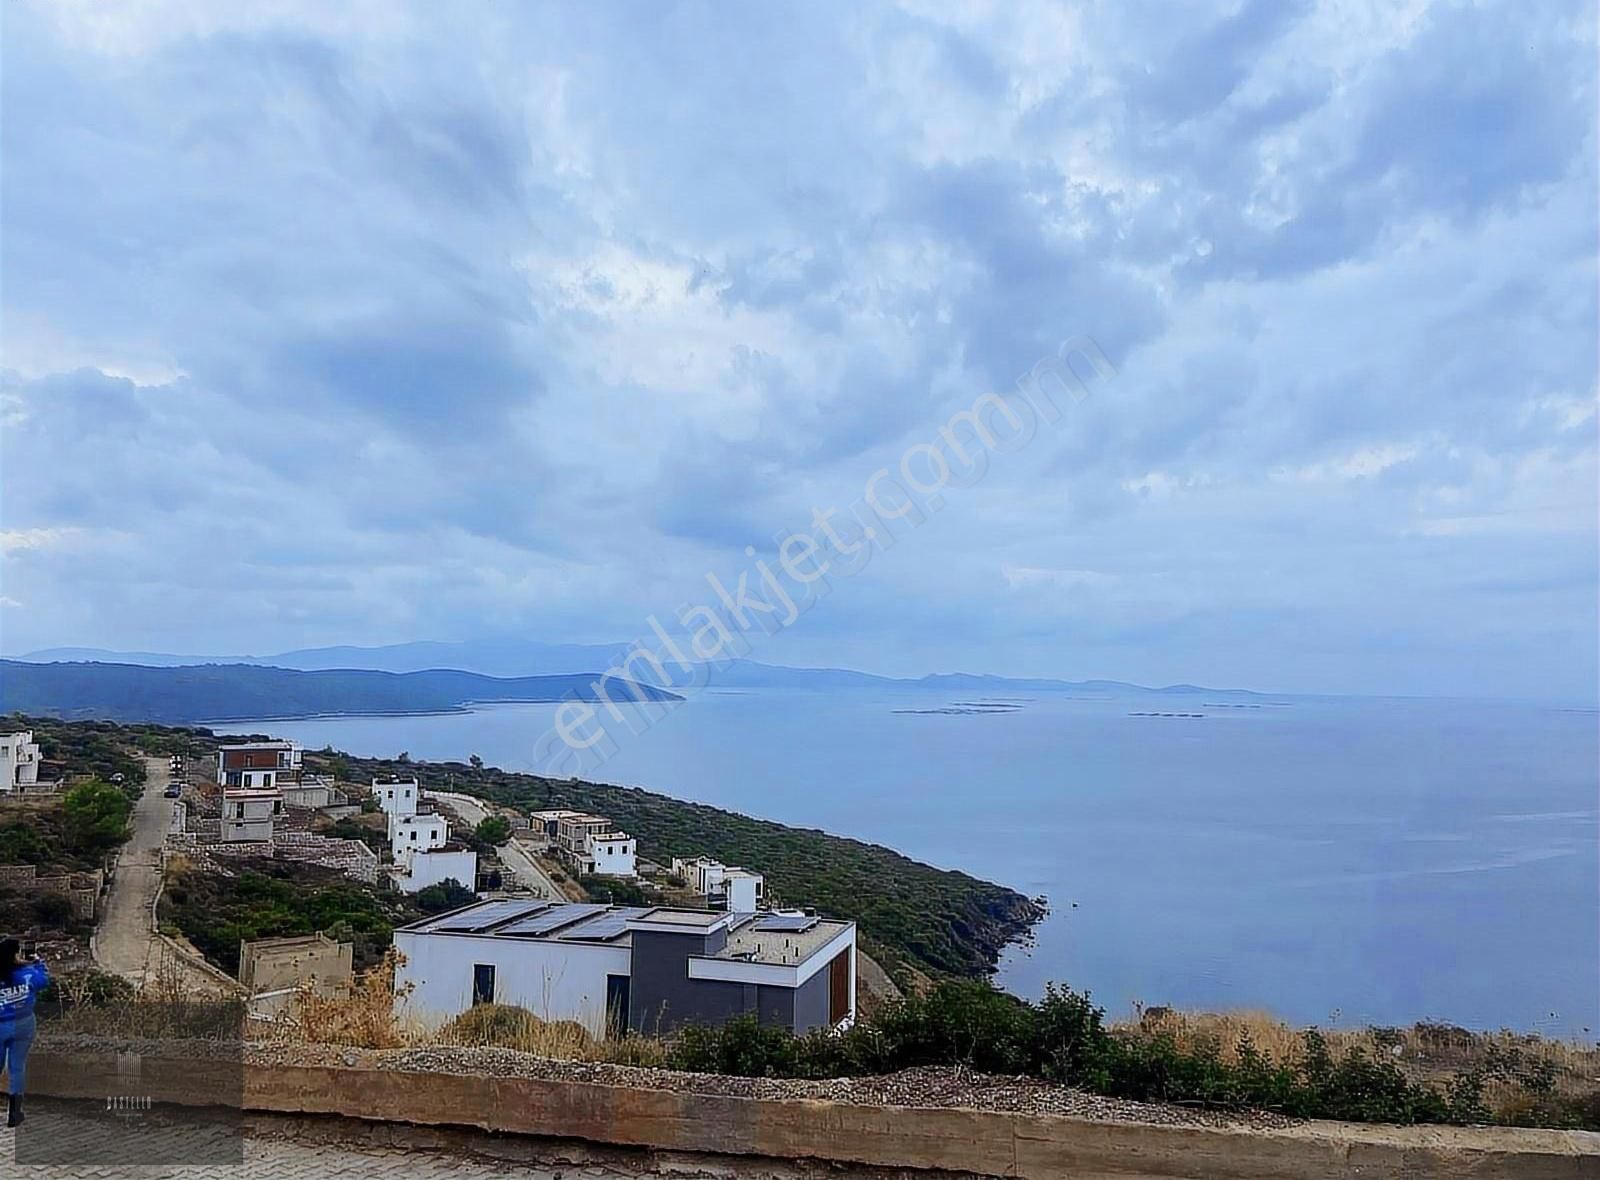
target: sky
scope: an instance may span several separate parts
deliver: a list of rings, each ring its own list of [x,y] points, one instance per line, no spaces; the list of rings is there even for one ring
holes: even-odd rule
[[[206,653],[513,635],[554,642],[624,642],[766,560],[821,507],[848,511],[876,471],[903,485],[902,461],[984,393],[1005,393],[1066,340],[1090,340],[1109,367],[1029,438],[920,504],[922,519],[758,649],[759,659],[910,675],[957,670],[1317,691],[1595,700],[1597,671],[1596,26],[1589,3],[842,4],[46,4],[4,3],[0,217],[0,651],[67,645]]]

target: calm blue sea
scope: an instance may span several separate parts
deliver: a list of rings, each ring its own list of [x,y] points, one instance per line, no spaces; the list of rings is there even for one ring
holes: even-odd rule
[[[1033,945],[1006,954],[999,981],[1019,994],[1039,995],[1048,979],[1086,988],[1119,1015],[1136,1001],[1194,1008],[1263,1008],[1300,1023],[1402,1023],[1425,1018],[1570,1035],[1600,1031],[1600,756],[1596,712],[1469,702],[1297,698],[1280,708],[1215,708],[1195,698],[1080,701],[1040,696],[1005,714],[902,713],[959,702],[916,693],[711,692],[682,705],[590,776],[887,844],[917,858],[1048,896],[1053,910]],[[233,732],[268,732],[372,755],[464,760],[473,752],[506,769],[527,769],[554,707],[516,704],[451,715],[236,723]],[[1200,719],[1130,716],[1154,709],[1204,713]]]

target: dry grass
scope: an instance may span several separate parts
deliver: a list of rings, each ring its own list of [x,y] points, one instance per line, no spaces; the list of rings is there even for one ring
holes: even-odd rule
[[[380,963],[348,985],[327,992],[306,981],[298,987],[284,1014],[270,1021],[252,1022],[250,1034],[254,1039],[380,1049],[432,1045],[506,1048],[556,1059],[659,1066],[665,1062],[665,1047],[658,1041],[630,1036],[622,1040],[596,1040],[576,1021],[545,1021],[526,1009],[508,1005],[478,1005],[437,1030],[395,1016],[395,978],[402,957],[392,948]]]
[[[1405,1028],[1319,1029],[1335,1056],[1357,1048],[1372,1058],[1392,1061],[1415,1081],[1446,1085],[1456,1075],[1481,1069],[1487,1076],[1483,1098],[1498,1122],[1529,1122],[1540,1107],[1542,1088],[1559,1098],[1593,1101],[1600,1084],[1600,1046],[1506,1031],[1482,1033],[1444,1024],[1421,1023]],[[1215,1013],[1185,1013],[1166,1008],[1136,1009],[1134,1018],[1115,1025],[1123,1035],[1168,1036],[1183,1050],[1214,1045],[1224,1063],[1237,1064],[1239,1046],[1245,1041],[1277,1063],[1292,1063],[1303,1056],[1303,1031],[1260,1011],[1245,1010]]]
[[[311,978],[300,982],[283,1015],[252,1030],[265,1040],[339,1045],[366,1048],[397,1048],[414,1042],[408,1031],[395,1017],[395,977],[402,958],[392,947],[378,964],[355,979],[352,983],[324,992]]]

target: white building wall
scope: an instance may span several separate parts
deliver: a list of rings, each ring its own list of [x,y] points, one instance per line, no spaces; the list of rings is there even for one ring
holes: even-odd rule
[[[740,873],[727,875],[724,882],[726,894],[728,911],[735,913],[756,913],[758,908],[758,883],[761,879],[753,874]]]
[[[496,969],[495,1002],[525,1007],[543,1020],[577,1020],[596,1038],[605,1035],[607,975],[630,975],[629,947],[536,941],[523,942],[470,935],[410,932],[395,931],[395,947],[405,958],[396,975],[396,1010],[400,1020],[415,1020],[433,1029],[471,1007],[474,965],[491,963]]]
[[[477,854],[469,849],[446,851],[438,850],[406,854],[395,876],[396,886],[406,893],[414,893],[452,878],[470,891],[475,889],[477,870]]]
[[[0,734],[0,793],[8,792],[37,784],[39,747],[33,740],[32,731],[21,731],[13,733]]]
[[[424,850],[441,847],[448,842],[448,822],[444,816],[438,814],[403,816],[389,815],[388,836],[397,859],[402,850]]]
[[[590,856],[594,865],[593,872],[599,875],[626,877],[636,876],[636,842],[631,838],[615,840],[592,840],[590,844]]]
[[[375,779],[371,785],[373,794],[380,808],[391,817],[397,816],[416,815],[420,795],[419,783],[415,779],[399,782],[383,782]]]

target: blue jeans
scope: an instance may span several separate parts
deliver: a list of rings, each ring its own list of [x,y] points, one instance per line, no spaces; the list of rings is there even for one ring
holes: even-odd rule
[[[24,1094],[26,1059],[35,1035],[36,1023],[34,1014],[30,1013],[14,1021],[0,1022],[0,1066],[7,1067],[9,1074],[8,1093],[15,1095]]]

